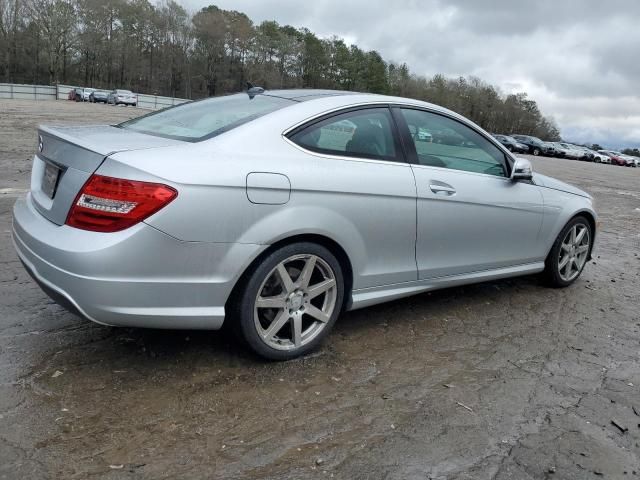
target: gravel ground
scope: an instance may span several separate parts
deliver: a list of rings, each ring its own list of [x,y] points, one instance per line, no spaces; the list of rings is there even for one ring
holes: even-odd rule
[[[579,186],[595,196],[602,222],[594,258],[577,283],[566,289],[546,289],[535,276],[437,291],[343,315],[323,349],[309,357],[284,363],[266,363],[249,354],[224,333],[115,329],[92,324],[68,313],[48,299],[28,277],[16,258],[10,237],[11,208],[16,196],[27,187],[37,123],[111,123],[142,113],[139,109],[86,104],[0,100],[0,478],[155,478],[301,479],[312,478],[379,479],[543,479],[636,478],[640,477],[640,170],[554,159],[533,159],[535,169]]]

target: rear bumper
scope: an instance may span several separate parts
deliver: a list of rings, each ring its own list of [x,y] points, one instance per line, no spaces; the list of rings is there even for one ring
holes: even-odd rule
[[[116,326],[181,329],[219,329],[224,321],[225,303],[242,270],[267,246],[248,244],[192,242],[180,241],[146,224],[142,223],[121,232],[103,234],[53,224],[36,211],[28,194],[14,205],[13,239],[18,255],[30,274],[52,298],[65,307],[97,323]]]

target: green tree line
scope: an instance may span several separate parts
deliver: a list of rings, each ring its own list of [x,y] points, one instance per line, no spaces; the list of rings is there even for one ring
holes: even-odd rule
[[[522,93],[505,95],[497,88],[475,77],[451,79],[441,75],[428,77],[411,72],[407,65],[385,61],[378,52],[364,50],[337,37],[321,38],[305,28],[297,28],[268,20],[256,25],[245,13],[226,10],[211,5],[191,15],[179,4],[171,0],[155,3],[144,0],[0,0],[0,81],[12,83],[51,84],[59,83],[107,89],[126,88],[137,92],[188,98],[198,98],[240,91],[248,81],[266,88],[323,88],[351,90],[404,96],[428,101],[451,109],[470,118],[489,131],[535,135],[547,140],[559,140],[559,131],[553,121],[542,114],[535,102]]]

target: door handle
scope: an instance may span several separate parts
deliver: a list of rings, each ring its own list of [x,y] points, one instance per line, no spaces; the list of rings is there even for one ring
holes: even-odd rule
[[[432,192],[436,194],[438,194],[450,196],[455,194],[456,192],[455,188],[454,188],[449,185],[437,183],[431,183],[429,186]]]

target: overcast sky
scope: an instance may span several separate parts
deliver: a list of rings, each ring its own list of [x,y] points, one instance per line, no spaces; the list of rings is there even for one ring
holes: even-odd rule
[[[525,91],[538,103],[544,114],[554,117],[565,139],[578,142],[597,142],[611,147],[640,146],[640,0],[401,0],[389,1],[367,0],[181,0],[192,11],[213,3],[223,9],[243,11],[256,23],[266,20],[308,28],[321,37],[336,35],[367,50],[376,49],[387,61],[406,62],[413,72],[426,75],[442,73],[448,76],[475,75],[499,87],[506,93]]]

